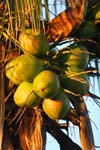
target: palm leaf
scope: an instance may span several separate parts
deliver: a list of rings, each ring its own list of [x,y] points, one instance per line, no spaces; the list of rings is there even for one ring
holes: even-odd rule
[[[76,1],[71,0],[69,1],[68,1],[70,6],[65,10],[58,15],[53,19],[50,22],[48,26],[47,35],[50,42],[53,42],[59,39],[63,40],[65,38],[72,32],[72,30],[78,27],[79,27],[83,20],[84,16],[84,15],[86,12],[87,5],[87,1],[86,0],[82,0]]]

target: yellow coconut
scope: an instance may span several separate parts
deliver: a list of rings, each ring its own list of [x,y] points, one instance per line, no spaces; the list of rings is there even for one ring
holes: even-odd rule
[[[58,77],[53,71],[47,70],[43,70],[45,71],[40,72],[35,78],[33,81],[33,88],[35,93],[42,98],[50,98],[56,96],[59,91],[60,87],[60,82]]]
[[[13,83],[17,85],[21,83],[22,81],[20,79],[18,74],[16,74],[15,69],[15,59],[14,59],[10,61],[6,64],[5,69],[5,74],[9,80],[13,82]]]
[[[42,99],[35,94],[33,90],[33,84],[29,82],[23,81],[17,88],[14,94],[14,100],[15,104],[19,106],[20,107],[33,107],[39,105],[42,101]]]
[[[26,29],[26,30],[21,32],[19,35],[19,43],[21,48],[24,53],[31,53],[32,55],[41,56],[45,54],[47,54],[45,53],[49,50],[49,46],[48,43],[47,38],[42,32],[38,33],[38,32],[35,33],[31,30],[33,29]]]
[[[21,81],[33,81],[34,77],[40,72],[44,69],[43,65],[41,61],[41,60],[36,57],[29,54],[23,54],[19,56],[18,56],[15,61],[15,71],[16,73],[19,77]]]
[[[63,119],[67,114],[70,108],[70,99],[69,98],[63,90],[60,90],[58,94],[55,96],[57,97],[45,99],[43,101],[43,108],[44,112],[49,116],[47,117],[51,117],[50,118],[55,120],[56,119]]]

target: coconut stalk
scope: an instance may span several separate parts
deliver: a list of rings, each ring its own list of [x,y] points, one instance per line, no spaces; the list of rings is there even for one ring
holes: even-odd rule
[[[28,109],[26,110],[22,119],[20,123],[19,132],[19,134],[21,145],[23,149],[24,150],[45,150],[46,138],[46,133],[44,128],[42,119],[41,112],[38,108],[34,109]]]
[[[86,105],[83,98],[81,96],[80,100],[79,104],[80,102],[80,114],[81,112],[80,119],[79,130],[80,134],[80,138],[82,146],[82,150],[95,150],[94,141],[92,129],[90,120],[87,109]]]
[[[5,53],[4,49],[5,51],[3,43],[0,41],[0,150],[2,149],[2,145],[3,131],[4,121],[5,107],[4,98],[5,100],[5,88],[4,73],[4,53]]]

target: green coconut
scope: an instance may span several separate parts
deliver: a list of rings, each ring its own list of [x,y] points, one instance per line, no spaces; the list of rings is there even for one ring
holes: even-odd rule
[[[42,98],[50,98],[56,96],[59,91],[60,87],[60,82],[58,77],[53,71],[47,70],[43,70],[45,71],[40,72],[35,78],[33,81],[33,88],[35,93]]]
[[[68,92],[70,92],[75,95],[83,96],[84,95],[88,92],[89,88],[89,85],[88,78],[87,74],[79,74],[76,72],[72,73],[69,74],[64,76],[60,81],[61,85],[64,89],[68,90]]]
[[[66,93],[62,90],[60,90],[58,94],[55,96],[57,97],[45,99],[43,101],[43,108],[44,112],[48,115],[48,117],[55,120],[56,119],[63,119],[67,114],[70,108],[70,102],[69,98]]]
[[[34,77],[40,72],[44,69],[43,65],[40,59],[39,59],[34,56],[27,54],[23,54],[21,55],[16,58],[15,65],[15,71],[16,73],[19,77],[21,81],[33,81]]]
[[[63,54],[62,56],[62,60],[64,64],[67,64],[65,65],[71,69],[69,70],[73,70],[73,68],[79,68],[79,70],[83,70],[87,67],[89,59],[89,53],[86,47],[85,47],[81,45],[73,44],[74,45],[70,45],[69,49],[70,47],[70,52],[68,53]],[[64,61],[63,59],[64,56]]]
[[[91,20],[88,21],[87,20],[81,28],[80,31],[80,37],[84,39],[92,39],[96,36],[97,32],[97,27],[95,23]]]
[[[15,59],[14,59],[10,61],[6,64],[5,69],[5,74],[9,80],[13,82],[14,84],[18,85],[22,82],[19,77],[17,73],[16,75],[15,68]]]
[[[35,94],[33,90],[33,84],[29,82],[23,81],[17,88],[14,94],[14,100],[15,104],[19,106],[20,107],[33,107],[39,105],[42,101],[42,99]]]
[[[26,30],[21,32],[19,35],[19,43],[21,48],[24,53],[31,53],[32,55],[41,56],[45,54],[46,54],[46,53],[49,49],[49,45],[47,39],[47,38],[42,32],[38,33],[38,32],[35,33],[31,30],[33,29],[26,29]]]

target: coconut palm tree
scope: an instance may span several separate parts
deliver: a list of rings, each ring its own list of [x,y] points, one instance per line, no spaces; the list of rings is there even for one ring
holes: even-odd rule
[[[70,150],[95,150],[95,146],[93,133],[87,107],[85,103],[85,97],[91,97],[96,104],[100,107],[100,103],[99,101],[100,97],[90,92],[90,84],[91,86],[90,77],[97,77],[98,81],[98,89],[99,87],[99,79],[100,73],[99,69],[100,49],[100,1],[96,0],[80,0],[76,1],[70,0],[61,0],[63,1],[56,0],[52,1],[44,0],[45,1],[37,0],[1,0],[0,3],[0,149],[5,150],[9,149],[12,150],[44,150],[46,147],[46,132],[50,133],[57,141],[61,150],[69,149]],[[28,91],[24,86],[24,93],[22,87],[20,92],[19,97],[15,99],[15,94],[19,87],[24,81],[29,82],[34,85],[35,78],[33,81],[29,78],[31,65],[34,62],[26,61],[30,57],[35,57],[39,62],[37,68],[36,66],[34,72],[40,67],[40,69],[36,76],[42,71],[42,67],[39,66],[40,60],[45,70],[49,70],[55,74],[51,79],[53,82],[53,77],[56,76],[53,86],[48,88],[54,89],[56,83],[56,90],[54,90],[55,96],[51,97],[46,97],[52,93],[43,93],[46,87],[45,82],[47,83],[49,76],[47,73],[47,80],[44,75],[40,81],[42,85],[38,85],[39,83],[29,91],[27,98],[25,95]],[[82,147],[81,147],[70,138],[67,134],[70,128],[69,125],[70,122],[80,128],[79,129],[80,139]],[[34,104],[29,98],[33,91],[36,99],[38,95],[41,102],[39,102]],[[20,60],[22,55],[27,55],[27,59]],[[42,93],[39,96],[39,91],[36,90],[37,86]],[[21,101],[24,94],[25,101]],[[56,93],[59,88],[60,93]],[[60,123],[61,119],[65,123]],[[66,133],[62,131],[63,128],[66,132]]]

